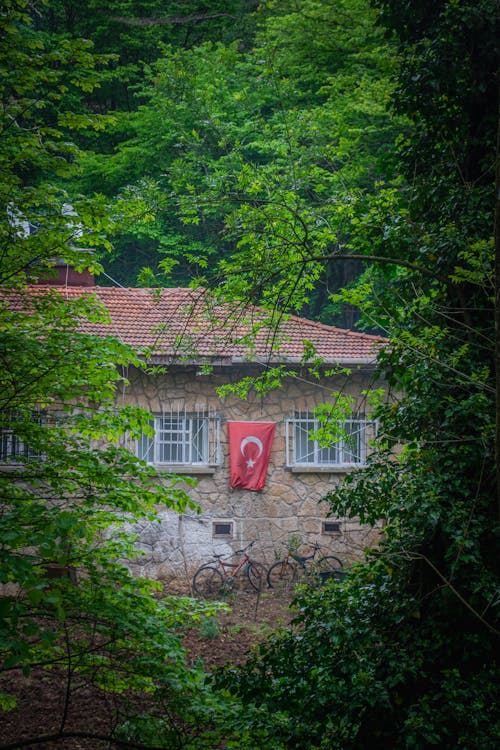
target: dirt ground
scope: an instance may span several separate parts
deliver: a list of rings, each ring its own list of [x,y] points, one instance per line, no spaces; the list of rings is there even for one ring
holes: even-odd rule
[[[66,729],[80,735],[57,743],[49,741],[42,745],[24,744],[23,740],[42,734],[47,735],[57,732],[65,697],[65,680],[53,673],[35,671],[27,678],[11,672],[6,680],[0,681],[0,692],[14,689],[18,696],[18,706],[14,711],[0,712],[0,747],[52,750],[103,750],[110,747],[107,742],[86,739],[82,734],[89,732],[105,735],[110,731],[110,718],[114,712],[113,697],[96,696],[91,687],[81,689],[72,699]],[[273,631],[287,625],[294,615],[289,608],[289,599],[266,591],[259,595],[252,591],[244,590],[232,595],[226,600],[232,611],[219,613],[214,620],[205,619],[196,627],[185,633],[183,643],[192,661],[201,659],[206,672],[228,662],[243,664],[250,650]],[[171,581],[168,593],[189,593],[182,590],[182,586],[175,587]]]
[[[213,625],[209,622],[202,622],[199,628],[186,634],[183,643],[193,658],[202,657],[204,669],[208,671],[227,662],[238,664],[244,663],[248,654],[255,645],[261,642],[272,632],[287,625],[293,617],[293,613],[289,608],[289,599],[266,591],[259,596],[253,592],[241,592],[227,600],[232,611],[219,613]]]

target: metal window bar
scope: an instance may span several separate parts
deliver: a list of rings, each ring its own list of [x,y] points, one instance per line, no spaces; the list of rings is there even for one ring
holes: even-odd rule
[[[151,424],[155,433],[153,438],[142,434],[137,444],[137,456],[151,464],[184,465],[217,465],[220,461],[220,419],[215,412],[207,408],[190,411],[172,406],[169,411],[165,410],[160,414],[154,414]]]
[[[15,461],[21,459],[37,459],[42,458],[42,454],[35,450],[32,446],[25,442],[17,435],[11,427],[0,427],[0,461],[4,462],[9,461]],[[20,414],[3,412],[2,422],[8,425],[17,421],[26,421]],[[41,425],[44,421],[41,413],[32,413],[31,420],[37,424]]]
[[[367,443],[368,437],[375,437],[376,423],[362,417],[349,419],[343,424],[344,436],[330,446],[322,447],[318,440],[312,438],[310,434],[319,429],[321,424],[312,412],[307,411],[298,413],[295,417],[286,419],[286,454],[288,466],[325,466],[362,465],[366,462]]]

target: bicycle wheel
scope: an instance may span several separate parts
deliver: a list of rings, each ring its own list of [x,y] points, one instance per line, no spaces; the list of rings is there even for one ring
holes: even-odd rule
[[[268,586],[272,588],[276,591],[287,591],[292,588],[296,578],[297,572],[295,567],[286,561],[278,561],[270,567],[267,577]]]
[[[212,599],[222,595],[223,591],[223,577],[220,571],[214,566],[207,565],[198,569],[193,578],[193,588],[196,594],[206,599]]]
[[[311,567],[314,576],[315,576],[317,585],[320,585],[328,580],[332,578],[336,580],[340,580],[343,569],[343,564],[341,560],[334,556],[324,556],[313,563]]]
[[[247,577],[252,587],[259,593],[265,586],[267,579],[267,570],[263,564],[252,561],[247,565],[246,572]]]

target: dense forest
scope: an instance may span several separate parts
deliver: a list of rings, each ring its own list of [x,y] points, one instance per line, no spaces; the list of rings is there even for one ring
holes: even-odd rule
[[[117,747],[256,750],[497,749],[499,740],[498,703],[499,418],[500,224],[499,191],[499,11],[497,0],[229,0],[225,2],[100,0],[4,0],[0,17],[1,288],[20,302],[0,309],[0,430],[11,430],[31,450],[23,466],[0,471],[0,721],[16,708],[11,678],[41,670],[65,677],[68,693],[84,681],[123,699],[111,734],[85,738]],[[298,596],[296,628],[271,637],[243,667],[228,667],[212,677],[187,662],[176,633],[217,607],[180,597],[155,598],[153,583],[132,578],[117,561],[135,553],[123,519],[154,518],[158,503],[182,511],[192,500],[173,475],[168,488],[156,481],[155,471],[118,445],[117,436],[147,429],[148,414],[114,404],[121,377],[116,365],[143,366],[135,352],[117,341],[78,334],[78,319],[100,320],[104,312],[91,301],[71,303],[52,295],[32,300],[25,288],[56,256],[101,274],[98,283],[148,287],[202,285],[229,300],[241,300],[339,325],[384,332],[390,344],[379,356],[379,368],[398,400],[377,406],[380,443],[367,468],[351,474],[325,500],[333,513],[384,525],[383,541],[341,581]],[[44,566],[50,560],[86,571],[78,590],[63,578],[48,586]],[[31,746],[67,741],[64,716],[55,736],[30,738]],[[37,410],[50,406],[64,416],[49,423],[33,418]],[[89,446],[104,436],[110,441],[99,451]],[[22,745],[1,742],[0,750]]]
[[[279,290],[275,302],[331,323],[340,303],[332,301],[332,293],[357,278],[365,265],[355,257],[340,263],[316,262],[315,256],[348,252],[352,221],[367,212],[367,201],[376,184],[389,190],[402,180],[394,171],[392,148],[396,136],[405,132],[403,118],[387,112],[396,50],[374,23],[375,15],[363,1],[335,4],[335,15],[327,4],[263,3],[256,9],[243,3],[224,4],[224,11],[212,7],[150,3],[146,9],[134,4],[133,17],[127,3],[112,3],[92,16],[74,3],[57,3],[41,26],[53,38],[67,33],[91,38],[99,55],[115,55],[106,68],[104,82],[79,102],[83,112],[93,111],[113,121],[95,137],[84,134],[79,144],[86,153],[78,179],[65,189],[105,195],[117,224],[112,255],[100,256],[109,275],[122,285],[186,285],[196,280],[215,288],[236,275],[241,278],[245,297],[251,287],[255,301],[264,302],[272,285]],[[287,271],[294,258],[300,263],[304,253],[311,258],[303,279],[292,294]],[[273,276],[253,278],[251,267],[264,259]],[[344,322],[354,323],[352,305]],[[231,293],[240,293],[236,283],[231,284]]]

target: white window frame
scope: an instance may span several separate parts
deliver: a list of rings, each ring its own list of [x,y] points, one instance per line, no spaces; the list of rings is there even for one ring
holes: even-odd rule
[[[151,426],[154,431],[154,437],[142,434],[137,442],[137,456],[148,463],[157,466],[188,466],[199,467],[220,465],[220,420],[215,413],[207,411],[172,410],[152,415]]]
[[[365,466],[369,439],[376,436],[376,422],[372,420],[367,420],[364,416],[354,417],[345,421],[342,426],[343,431],[348,435],[326,447],[321,446],[319,440],[314,437],[314,433],[324,426],[312,411],[296,412],[296,416],[285,419],[286,441],[286,465],[290,468],[346,469]]]

